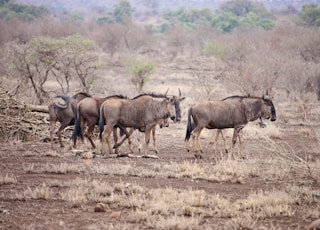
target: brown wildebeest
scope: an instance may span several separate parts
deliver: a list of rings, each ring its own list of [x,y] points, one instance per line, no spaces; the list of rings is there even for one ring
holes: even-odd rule
[[[156,95],[144,94],[138,96],[133,99],[111,99],[104,102],[101,107],[100,112],[99,129],[100,127],[100,135],[102,143],[101,150],[102,154],[106,154],[106,142],[112,131],[113,127],[117,126],[123,128],[123,130],[127,127],[138,129],[140,131],[145,132],[145,148],[144,153],[148,155],[148,146],[150,138],[150,131],[158,124],[160,120],[170,117],[174,121],[181,121],[180,102],[185,98],[181,98],[181,91],[179,96],[168,97],[167,95],[158,95],[164,99],[155,98]],[[113,152],[109,143],[109,153]],[[126,132],[126,137],[130,136],[130,134]],[[114,147],[118,147],[117,143]]]
[[[156,125],[155,127],[151,129],[152,138],[153,142],[153,150],[158,154],[159,152],[158,147],[157,149],[156,138]],[[160,128],[169,127],[169,120],[167,119],[163,119],[158,122]],[[138,143],[139,141],[138,148],[140,154],[142,148],[142,144],[141,141],[142,141],[140,137],[138,137]],[[125,138],[115,145],[115,147],[121,146],[124,141],[125,141],[126,137]],[[129,132],[131,136],[132,132],[131,132]],[[129,130],[131,131],[131,130],[133,131],[133,129]],[[130,150],[132,150],[131,148]],[[132,154],[132,151],[131,152]]]
[[[56,122],[59,121],[61,125],[57,133],[61,148],[65,147],[64,146],[61,136],[64,129],[69,125],[74,125],[76,112],[76,107],[78,102],[87,97],[92,97],[88,94],[83,92],[80,92],[71,97],[62,95],[58,96],[57,96],[49,103],[48,108],[49,112],[50,128],[50,133],[51,145],[53,149],[53,135],[55,127]]]
[[[228,149],[226,144],[226,140],[223,134],[222,129],[218,129],[216,133],[216,134],[213,146],[214,151],[216,151],[217,147],[217,144],[219,137],[220,134],[222,138],[224,143],[225,151],[227,153],[228,153]],[[247,98],[251,96],[250,95],[246,96],[238,96],[237,95],[233,96],[227,97],[221,100],[224,101],[231,103],[239,103],[243,98]],[[266,125],[263,122],[261,117],[259,117],[260,120],[259,124],[263,129]],[[240,147],[242,143],[239,133],[237,136],[239,140],[240,145]],[[254,121],[259,118],[258,117],[254,117],[250,122]],[[266,94],[266,98],[268,95],[268,91]]]
[[[96,147],[92,139],[92,136],[95,125],[98,125],[100,114],[100,108],[103,102],[104,102],[109,99],[115,98],[120,99],[124,99],[127,97],[120,95],[113,95],[108,97],[100,98],[96,97],[86,98],[79,102],[77,106],[77,117],[75,123],[75,127],[72,136],[73,144],[73,148],[77,148],[76,147],[77,138],[80,137],[83,141],[83,130],[86,124],[88,128],[86,131],[85,136],[87,137],[91,144],[92,148],[96,148]],[[131,145],[129,144],[129,145],[131,149]],[[116,136],[113,137],[116,138]]]
[[[196,151],[200,150],[202,154],[203,151],[199,139],[200,134],[203,128],[212,129],[217,129],[234,128],[234,132],[232,140],[233,146],[235,145],[238,134],[248,122],[260,118],[271,119],[271,121],[276,121],[276,112],[272,101],[266,96],[261,97],[243,97],[237,102],[232,103],[225,101],[200,101],[191,106],[188,112],[188,122],[185,140],[189,141],[188,150],[189,152],[193,141]],[[192,135],[192,140],[189,140]]]
[[[85,135],[88,139],[91,144],[92,148],[96,148],[96,147],[92,138],[93,131],[96,125],[98,125],[100,114],[100,108],[103,102],[109,99],[126,99],[127,97],[120,95],[112,95],[104,98],[92,97],[85,98],[77,104],[77,117],[75,123],[75,127],[72,136],[73,144],[73,148],[77,148],[76,147],[77,138],[79,137],[83,140],[84,136],[83,135],[83,131],[86,124],[87,129]],[[126,139],[128,139],[130,152],[133,153],[131,138],[129,136],[119,143],[117,147],[121,145]],[[160,121],[159,125],[161,128],[169,125],[167,119]],[[113,133],[114,141],[116,144],[118,140],[118,136],[116,132],[116,127]],[[154,146],[157,152],[155,141],[155,126],[152,130]],[[116,155],[118,152],[118,148],[116,148],[115,151]]]

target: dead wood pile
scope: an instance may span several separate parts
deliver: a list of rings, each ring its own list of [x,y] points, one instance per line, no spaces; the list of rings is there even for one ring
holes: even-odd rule
[[[48,113],[32,112],[32,107],[25,103],[17,100],[12,97],[6,90],[0,87],[0,139],[5,141],[14,140],[30,141],[33,140],[42,140],[48,137],[48,123],[47,119]]]

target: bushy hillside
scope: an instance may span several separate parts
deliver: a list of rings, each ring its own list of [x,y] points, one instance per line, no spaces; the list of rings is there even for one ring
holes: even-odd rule
[[[64,10],[85,9],[107,9],[112,8],[112,6],[119,3],[119,0],[75,0],[71,1],[57,0],[16,0],[16,2],[37,5],[45,5],[52,9],[58,10],[66,9]],[[226,2],[226,0],[187,0],[189,1],[181,0],[164,0],[160,1],[156,0],[130,0],[130,3],[137,9],[142,9],[146,7],[162,9],[172,9],[180,7],[193,8],[204,8],[217,9],[222,2]],[[316,2],[313,0],[306,0],[298,1],[292,0],[274,1],[262,0],[258,0],[258,2],[262,2],[266,7],[272,9],[281,7],[285,7],[289,5],[293,6],[299,10],[304,4],[310,4]]]

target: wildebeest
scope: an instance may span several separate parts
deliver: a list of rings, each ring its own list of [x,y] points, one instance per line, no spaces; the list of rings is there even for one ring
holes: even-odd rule
[[[150,131],[158,124],[160,120],[170,117],[174,121],[181,121],[180,102],[185,98],[181,98],[181,91],[179,97],[175,96],[169,97],[166,95],[160,95],[161,98],[155,98],[156,95],[142,94],[133,99],[111,99],[104,102],[101,107],[99,125],[102,144],[101,149],[102,154],[106,154],[106,142],[114,126],[120,127],[124,129],[127,127],[138,129],[140,131],[145,132],[145,148],[144,153],[148,155],[148,146],[150,138]],[[112,151],[110,144],[109,145],[109,153],[113,152]],[[126,133],[126,137],[130,136],[130,134]]]
[[[217,148],[217,144],[219,137],[220,134],[222,138],[224,143],[225,151],[226,152],[228,153],[228,149],[226,144],[226,140],[223,134],[222,129],[217,129],[216,135],[214,139],[214,141],[213,148],[215,152]],[[250,95],[244,96],[240,96],[236,95],[234,96],[230,96],[223,99],[221,100],[231,103],[239,103],[243,98],[247,98],[251,96]],[[259,123],[260,127],[264,127],[266,126],[263,122],[261,117],[259,117],[259,119],[260,119]],[[237,136],[239,140],[241,147],[241,141],[240,134],[237,135]],[[252,118],[251,122],[256,120],[258,117],[253,117],[255,118]],[[267,92],[265,97],[268,97],[268,92]],[[235,142],[233,145],[234,146]]]
[[[153,150],[158,154],[159,152],[158,147],[157,149],[156,138],[156,125],[155,127],[151,129],[152,138],[153,142]],[[160,128],[167,127],[169,127],[169,119],[163,119],[158,122]],[[138,149],[140,154],[142,147],[142,139],[140,137],[140,133],[142,132],[139,132],[138,137]],[[119,142],[120,143],[114,142],[116,143],[114,147],[119,147],[124,142],[127,137],[126,137]],[[132,136],[131,135],[133,130],[135,129],[131,129],[128,135]],[[131,147],[130,149],[131,153],[133,152]],[[123,134],[124,136],[124,133]],[[130,144],[130,141],[129,142]]]
[[[273,102],[265,95],[262,97],[244,97],[238,98],[238,101],[231,102],[225,101],[199,101],[189,108],[188,115],[188,121],[185,140],[189,141],[188,149],[189,152],[193,142],[194,143],[196,151],[204,152],[199,141],[200,134],[203,128],[212,129],[217,129],[234,128],[234,132],[232,140],[233,146],[235,145],[238,134],[248,122],[260,118],[271,119],[271,121],[276,121],[276,111]],[[193,138],[189,142],[190,136]]]
[[[77,117],[75,123],[75,127],[72,136],[73,144],[73,148],[77,148],[76,147],[77,138],[80,137],[83,141],[83,131],[86,124],[87,128],[85,135],[88,139],[91,144],[92,148],[96,148],[96,147],[92,139],[92,135],[96,124],[97,126],[99,122],[100,112],[100,108],[103,102],[104,102],[109,99],[115,98],[122,99],[126,98],[125,96],[119,95],[111,95],[113,96],[109,96],[102,98],[94,97],[86,98],[79,102],[77,106]]]
[[[69,125],[74,125],[76,112],[76,107],[78,102],[87,97],[92,97],[88,94],[83,92],[80,92],[71,97],[63,95],[56,96],[49,104],[48,107],[49,112],[50,128],[50,135],[51,145],[53,149],[53,135],[55,127],[56,122],[58,121],[62,124],[61,125],[57,133],[61,148],[62,147],[64,147],[61,136],[64,129]]]
[[[91,144],[92,148],[96,148],[93,140],[92,139],[93,131],[95,127],[99,122],[100,112],[100,108],[103,103],[104,102],[109,99],[127,99],[127,97],[120,95],[114,95],[101,98],[95,97],[91,97],[85,98],[77,104],[77,117],[75,123],[75,127],[72,136],[73,144],[73,148],[76,148],[76,143],[79,136],[83,140],[84,136],[83,135],[84,127],[87,126],[87,131],[86,129],[85,135],[88,139]],[[115,153],[118,154],[118,147],[128,138],[129,148],[131,153],[133,153],[131,138],[129,137],[124,139],[115,147]],[[167,119],[164,119],[159,122],[159,125],[161,128],[169,125]],[[157,151],[155,136],[155,132],[156,126],[152,130],[153,139],[153,143],[156,153]],[[117,143],[118,137],[115,127],[113,134],[114,138],[114,142]]]

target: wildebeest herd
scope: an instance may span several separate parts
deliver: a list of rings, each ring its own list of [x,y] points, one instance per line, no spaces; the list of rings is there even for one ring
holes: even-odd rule
[[[50,136],[52,148],[53,148],[53,134],[56,121],[60,121],[61,125],[58,131],[58,137],[61,147],[65,147],[60,136],[67,125],[75,125],[71,138],[73,142],[72,148],[76,148],[77,139],[86,136],[91,144],[92,148],[96,148],[92,137],[95,126],[99,126],[101,145],[101,154],[107,154],[107,146],[110,154],[114,152],[118,154],[118,147],[126,140],[128,140],[130,152],[133,152],[131,144],[131,136],[134,130],[138,130],[145,133],[144,154],[147,155],[151,131],[153,135],[154,147],[157,153],[158,151],[155,144],[155,129],[157,125],[164,126],[168,126],[168,118],[178,123],[181,119],[180,102],[185,99],[179,90],[179,96],[169,96],[167,93],[163,94],[147,93],[141,94],[131,99],[121,95],[115,95],[102,98],[92,97],[85,93],[77,93],[73,97],[63,96],[56,96],[53,101],[49,104],[50,130]],[[232,140],[232,145],[234,146],[241,130],[248,122],[260,119],[260,124],[264,125],[261,118],[266,119],[276,120],[276,112],[275,107],[267,92],[263,97],[247,96],[234,96],[228,97],[222,100],[201,100],[193,104],[188,111],[188,119],[185,139],[188,143],[187,151],[190,151],[193,143],[196,151],[204,152],[198,138],[203,128],[212,129],[217,129],[214,145],[215,152],[219,135],[223,137],[226,152],[228,152],[222,130],[228,128],[234,128]],[[117,128],[123,136],[122,140],[118,142]],[[110,139],[112,133],[114,138],[114,144],[112,148]],[[86,125],[87,127],[85,134],[84,133]]]

